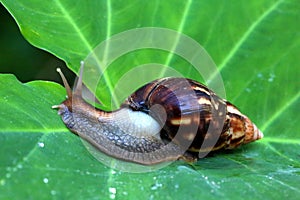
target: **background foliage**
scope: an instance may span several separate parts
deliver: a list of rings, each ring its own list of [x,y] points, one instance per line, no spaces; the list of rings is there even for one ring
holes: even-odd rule
[[[97,44],[115,34],[129,29],[141,27],[164,27],[184,33],[203,45],[216,63],[224,81],[228,99],[235,104],[255,122],[265,134],[264,139],[233,151],[221,153],[201,160],[192,166],[179,161],[163,169],[144,174],[133,174],[116,171],[105,166],[92,157],[81,143],[80,139],[69,132],[51,106],[59,103],[64,99],[65,93],[63,87],[53,82],[34,80],[25,84],[20,82],[11,74],[0,74],[0,151],[0,199],[48,198],[97,199],[135,199],[139,198],[156,199],[172,199],[235,198],[242,197],[246,199],[284,198],[295,199],[300,195],[300,153],[299,100],[300,94],[299,90],[300,32],[298,26],[300,15],[300,6],[297,0],[231,1],[220,0],[208,1],[109,1],[82,1],[60,0],[39,2],[35,0],[21,1],[0,0],[17,23],[24,37],[34,46],[47,51],[66,62],[71,70],[77,72],[79,61],[86,56]],[[108,72],[113,84],[121,75],[117,73],[121,66],[134,66],[151,61],[156,54],[146,51],[130,54],[112,64]],[[26,50],[22,51],[1,45],[5,53],[1,55],[1,71],[16,73],[14,68],[4,68],[4,65],[22,65],[17,59],[13,63],[5,62],[11,55],[10,51],[19,54],[26,54]],[[162,52],[156,59],[175,68],[185,63],[176,57],[169,58],[168,52]],[[20,69],[33,73],[30,68]],[[192,76],[188,70],[184,75]]]

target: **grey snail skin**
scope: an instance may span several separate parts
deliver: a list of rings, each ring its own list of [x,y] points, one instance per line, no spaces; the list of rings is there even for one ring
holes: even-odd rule
[[[198,161],[198,153],[214,151],[221,149],[233,149],[239,146],[259,139],[263,137],[262,132],[252,123],[248,117],[244,115],[233,105],[227,101],[219,97],[212,91],[205,86],[191,79],[171,77],[155,80],[141,87],[126,99],[119,109],[112,111],[105,111],[94,107],[86,102],[82,97],[82,80],[84,63],[82,61],[79,76],[77,83],[72,91],[66,79],[60,69],[57,70],[62,78],[67,94],[67,99],[60,104],[52,107],[59,110],[58,112],[67,128],[91,144],[98,150],[114,158],[144,165],[152,165],[181,159],[190,162]]]

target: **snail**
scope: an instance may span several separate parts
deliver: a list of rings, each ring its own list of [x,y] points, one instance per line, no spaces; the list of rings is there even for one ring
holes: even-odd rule
[[[263,133],[252,123],[248,117],[244,115],[233,105],[224,99],[220,98],[212,91],[202,84],[190,79],[174,77],[162,78],[151,82],[141,87],[126,99],[119,109],[112,111],[105,111],[94,107],[86,102],[82,97],[82,80],[84,64],[82,60],[79,75],[77,83],[72,91],[65,77],[59,68],[57,69],[63,81],[67,94],[67,99],[59,105],[52,106],[52,108],[58,109],[58,114],[61,116],[64,123],[71,131],[90,143],[98,150],[112,157],[126,161],[146,165],[153,165],[168,161],[172,161],[181,159],[190,162],[195,161],[199,159],[199,153],[205,153],[222,149],[232,149],[244,144],[257,140],[263,137]]]

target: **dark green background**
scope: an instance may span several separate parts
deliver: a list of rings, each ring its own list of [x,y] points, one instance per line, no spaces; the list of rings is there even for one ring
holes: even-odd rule
[[[33,80],[49,80],[61,83],[61,80],[57,73],[55,69],[58,67],[62,68],[66,74],[66,76],[72,80],[74,78],[74,74],[69,71],[66,67],[65,63],[56,57],[46,51],[36,48],[29,44],[22,35],[16,23],[12,17],[6,9],[0,3],[0,44],[1,42],[0,51],[0,73],[10,73],[14,74],[19,80],[23,82],[27,82]]]

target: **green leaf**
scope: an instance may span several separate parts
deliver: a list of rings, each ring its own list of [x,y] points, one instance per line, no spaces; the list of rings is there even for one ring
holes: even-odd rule
[[[225,85],[227,98],[237,106],[258,125],[265,135],[264,139],[235,150],[219,153],[191,165],[181,162],[176,162],[159,170],[142,174],[135,174],[115,171],[98,162],[86,149],[79,138],[69,132],[51,106],[62,102],[66,93],[62,87],[50,82],[36,81],[22,84],[12,75],[0,75],[0,82],[0,149],[2,153],[0,157],[0,199],[52,198],[63,199],[184,199],[212,199],[216,198],[233,199],[240,197],[247,199],[280,199],[284,198],[295,199],[300,195],[300,131],[298,110],[300,105],[299,79],[300,47],[300,34],[298,26],[300,5],[297,0],[261,0],[231,2],[219,0],[211,1],[89,1],[76,2],[67,0],[43,1],[15,1],[1,0],[2,4],[7,8],[17,22],[24,37],[35,46],[44,49],[65,60],[73,71],[78,71],[79,61],[86,58],[97,45],[115,34],[137,27],[162,27],[172,29],[191,37],[206,49],[218,67]],[[119,79],[135,66],[151,62],[156,62],[172,66],[185,76],[198,77],[185,60],[168,52],[145,50],[131,52],[116,60],[109,67],[103,81],[98,83],[105,87],[110,84],[109,89],[102,90],[105,95],[96,95],[107,104],[110,100],[112,89]]]
[[[234,198],[245,194],[260,200],[265,195],[271,198],[286,197],[295,197],[299,195],[299,150],[299,144],[282,139],[280,135],[266,138],[265,140],[245,146],[237,150],[224,154],[217,154],[213,157],[204,158],[192,166],[179,161],[159,170],[143,174],[135,174],[115,171],[98,162],[85,148],[78,137],[69,132],[64,126],[56,112],[50,107],[64,99],[64,89],[60,86],[50,82],[38,81],[22,84],[12,75],[0,75],[1,96],[0,101],[3,106],[0,110],[1,116],[0,120],[1,130],[0,134],[1,142],[1,152],[5,152],[0,156],[0,195],[0,199],[47,198],[77,199],[88,198],[138,198],[172,199],[176,198],[181,199],[187,197],[196,199],[217,197]],[[268,142],[272,139],[276,142]]]

